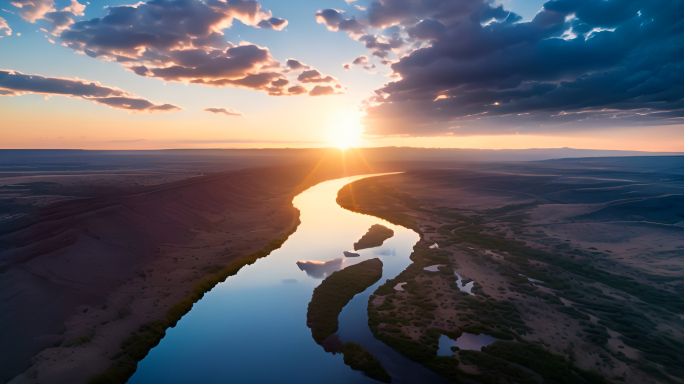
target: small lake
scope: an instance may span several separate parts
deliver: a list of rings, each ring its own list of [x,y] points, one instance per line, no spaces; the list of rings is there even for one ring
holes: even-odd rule
[[[175,327],[167,330],[166,337],[140,363],[129,383],[280,383],[378,383],[345,365],[341,354],[326,353],[312,338],[310,329],[306,325],[306,311],[314,289],[327,276],[335,271],[377,256],[383,263],[383,278],[353,299],[340,314],[338,334],[342,342],[355,341],[379,358],[395,383],[441,383],[446,381],[434,373],[407,359],[374,338],[367,324],[367,299],[377,287],[400,273],[410,264],[409,256],[419,236],[412,231],[377,218],[344,210],[335,202],[338,191],[346,184],[370,176],[366,175],[327,181],[310,188],[296,197],[292,203],[300,210],[301,224],[280,249],[242,270],[207,293]],[[345,257],[343,252],[353,248],[353,244],[363,236],[373,224],[382,224],[396,233],[380,247],[360,250],[357,257]]]
[[[458,347],[462,350],[472,350],[479,351],[484,347],[489,345],[499,340],[491,336],[484,334],[479,334],[463,333],[458,339],[454,340],[444,335],[440,335],[439,343],[438,356],[451,356],[453,352],[450,347]]]

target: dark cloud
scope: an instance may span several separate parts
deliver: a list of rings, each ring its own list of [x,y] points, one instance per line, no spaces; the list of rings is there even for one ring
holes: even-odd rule
[[[407,33],[411,38],[419,40],[436,40],[442,36],[448,30],[443,24],[436,20],[430,19],[425,19],[407,29]]]
[[[520,16],[486,0],[377,0],[365,12],[354,20],[364,26],[364,34],[351,36],[367,45],[374,55],[389,61],[391,52],[401,52],[390,66],[399,80],[385,84],[367,104],[366,129],[370,134],[433,135],[451,134],[462,135],[560,130],[609,126],[670,124],[684,124],[684,29],[684,3],[665,0],[551,0],[531,21],[522,22]],[[318,18],[330,28],[340,24],[340,16],[331,14],[329,18]]]
[[[330,95],[335,94],[334,88],[331,86],[324,86],[316,85],[309,93],[310,96],[315,96]]]
[[[49,12],[44,15],[45,19],[51,22],[52,25],[50,33],[57,34],[66,28],[71,24],[73,24],[72,13],[67,11],[56,11],[54,12]]]
[[[114,108],[127,110],[135,112],[159,112],[180,110],[180,108],[170,104],[156,105],[149,101],[115,88],[105,87],[96,82],[90,82],[74,79],[47,77],[36,75],[29,75],[9,70],[0,70],[0,96],[17,96],[30,93],[46,95],[46,96],[59,95],[83,99]]]
[[[165,81],[174,81],[220,87],[240,87],[263,91],[276,96],[287,95],[288,73],[305,68],[301,62],[290,58],[284,66],[272,57],[268,48],[245,42],[236,45],[226,40],[223,31],[231,26],[235,20],[254,27],[281,30],[287,25],[287,20],[274,17],[255,0],[150,0],[136,5],[108,7],[106,16],[68,25],[60,35],[61,40],[70,48],[91,57],[114,61],[140,76],[159,78]],[[45,17],[54,17],[56,23],[63,24],[57,18],[62,16],[58,11]]]
[[[279,18],[273,17],[261,21],[256,25],[260,28],[269,29],[281,30],[287,26],[288,22],[287,20]]]
[[[352,35],[361,35],[365,33],[366,27],[362,22],[360,22],[354,17],[348,19],[343,17],[343,11],[332,9],[325,9],[317,12],[315,15],[318,22],[326,25],[329,30],[336,31],[341,30],[349,33]]]
[[[361,66],[366,70],[372,73],[372,70],[376,68],[375,64],[370,64],[368,56],[362,55],[353,60],[351,64],[345,64],[344,63],[343,68],[347,70],[351,70],[351,66],[354,65]]]
[[[306,68],[306,66],[299,61],[294,59],[289,59],[286,61],[286,65],[289,69],[296,70]]]
[[[346,18],[343,15],[343,11],[332,9],[319,10],[315,15],[317,22],[326,25],[329,30],[334,31],[345,31],[353,38],[359,41],[363,41],[368,49],[372,50],[375,56],[383,58],[387,56],[392,49],[398,49],[404,45],[404,41],[396,28],[392,29],[389,34],[369,34],[369,30],[373,28],[373,26],[368,19],[357,19],[356,17]]]
[[[242,116],[242,113],[235,111],[231,109],[221,108],[207,108],[203,111],[210,112],[216,114],[223,114],[231,116]]]

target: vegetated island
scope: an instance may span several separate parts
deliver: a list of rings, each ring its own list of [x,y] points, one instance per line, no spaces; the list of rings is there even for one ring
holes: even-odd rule
[[[386,371],[379,360],[359,344],[351,342],[347,342],[342,345],[341,350],[344,357],[344,363],[353,369],[363,372],[369,377],[384,383],[391,383],[391,376]]]
[[[382,225],[378,224],[373,224],[369,229],[367,233],[362,236],[360,240],[354,243],[354,250],[358,251],[359,250],[381,246],[385,240],[389,239],[394,235],[394,231]]]
[[[669,195],[679,179],[684,158],[661,159],[657,162],[616,159],[563,160],[524,164],[500,164],[486,168],[423,170],[356,181],[338,192],[338,203],[347,209],[376,216],[414,229],[422,236],[411,257],[412,263],[404,272],[379,287],[369,298],[369,325],[374,336],[409,358],[456,382],[574,382],[682,383],[684,360],[684,309],[681,252],[682,228],[678,226],[683,198]],[[438,357],[438,344],[441,334],[456,340],[463,332],[489,335],[501,340],[477,350],[461,350]],[[453,272],[475,282],[471,295],[460,290]],[[444,264],[436,271],[425,271],[426,266]],[[627,190],[634,199],[622,200]],[[405,283],[401,292],[394,288],[398,283]],[[428,248],[436,242],[440,248]]]
[[[307,325],[312,331],[312,335],[317,344],[322,344],[325,340],[334,335],[338,328],[338,317],[342,310],[351,300],[354,296],[362,292],[375,283],[382,277],[382,263],[378,258],[374,258],[333,273],[329,276],[315,289],[307,311]],[[360,370],[370,377],[382,382],[391,382],[391,378],[382,365],[379,360],[358,344],[347,342],[336,351],[344,354],[344,362],[355,370]]]

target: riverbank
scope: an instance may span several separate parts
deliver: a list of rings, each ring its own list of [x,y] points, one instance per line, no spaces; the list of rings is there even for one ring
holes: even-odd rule
[[[191,294],[182,301],[172,306],[168,311],[164,319],[151,322],[143,325],[127,339],[122,342],[121,347],[122,351],[118,353],[114,363],[105,371],[87,380],[89,384],[104,384],[125,383],[136,371],[137,363],[145,357],[151,349],[157,345],[165,335],[168,328],[175,326],[180,319],[192,309],[193,305],[199,301],[204,295],[225,279],[239,272],[242,267],[253,264],[257,260],[267,256],[273,251],[279,248],[296,229],[300,221],[296,217],[288,229],[278,238],[273,240],[264,248],[252,254],[238,258],[225,267],[218,266],[213,269],[220,269],[219,272],[198,283],[194,288]]]
[[[80,175],[76,184],[47,185],[66,196],[4,223],[0,236],[3,278],[0,282],[3,294],[0,298],[2,334],[3,382],[20,373],[11,383],[83,383],[118,363],[125,368],[114,376],[114,382],[124,382],[133,361],[141,359],[163,334],[165,328],[174,324],[202,294],[245,262],[264,255],[279,244],[293,231],[299,214],[292,204],[292,198],[301,191],[321,181],[350,174],[369,172],[367,167],[340,163],[338,157],[330,155],[304,164],[251,168],[214,173],[164,184],[139,186],[140,175],[134,185],[118,184],[115,196],[94,184],[92,197],[68,197],[70,191],[88,192]],[[45,186],[29,184],[32,189]]]
[[[56,209],[58,219],[42,221],[24,230],[22,235],[27,238],[43,233],[31,227],[43,228],[47,225],[75,233],[67,247],[58,247],[52,252],[44,252],[29,261],[8,266],[5,276],[13,276],[13,284],[21,280],[21,273],[30,268],[31,272],[50,276],[52,283],[13,285],[7,288],[21,289],[20,297],[30,295],[33,300],[23,304],[23,309],[34,311],[54,325],[52,335],[43,336],[50,345],[31,359],[31,367],[11,382],[71,383],[84,382],[118,362],[128,366],[127,375],[131,374],[129,357],[140,360],[155,343],[165,328],[174,324],[202,294],[238,263],[271,249],[296,228],[299,213],[291,206],[292,190],[298,183],[285,180],[302,171],[277,169],[257,169],[238,172],[163,188],[158,191],[136,196],[106,199],[101,204],[105,208],[83,209],[84,204],[92,205],[88,200],[77,200]],[[16,324],[10,329],[35,333],[41,324],[26,322]],[[130,343],[132,334],[146,339],[152,329],[155,335],[146,343]],[[58,312],[45,303],[58,294]],[[33,243],[47,248],[49,238]],[[58,313],[68,313],[60,327]],[[126,376],[117,375],[115,382],[125,382]],[[43,322],[43,332],[48,333],[50,324]],[[126,339],[130,344],[122,352],[121,345]]]
[[[601,169],[593,168],[589,160],[523,164],[493,164],[452,169],[414,171],[355,182],[338,193],[338,204],[356,212],[374,215],[415,229],[422,236],[411,257],[413,263],[402,274],[384,284],[368,299],[369,324],[375,336],[406,356],[453,380],[537,382],[541,380],[644,383],[681,382],[683,315],[681,261],[678,257],[682,229],[674,224],[672,191],[678,188],[670,167],[654,174],[653,169],[623,171],[620,159],[602,160]],[[442,334],[454,339],[464,333],[489,335],[501,340],[476,351],[455,350],[451,356],[437,356],[438,340]],[[462,279],[473,284],[471,294],[461,291]],[[670,209],[654,209],[660,201]],[[623,200],[624,193],[631,193],[629,201]]]

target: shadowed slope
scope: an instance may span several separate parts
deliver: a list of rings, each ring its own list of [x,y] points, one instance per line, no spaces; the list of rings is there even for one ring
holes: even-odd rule
[[[141,189],[120,187],[117,195],[93,193],[93,197],[69,198],[54,202],[16,219],[0,223],[0,328],[1,360],[0,381],[4,381],[29,368],[21,377],[22,382],[72,383],[84,381],[111,365],[110,358],[120,352],[121,342],[151,320],[164,319],[169,309],[190,297],[197,284],[243,258],[267,247],[271,241],[291,231],[298,215],[291,198],[305,189],[327,179],[374,171],[356,156],[346,156],[346,164],[335,149],[300,164],[228,171]],[[65,184],[60,192],[68,196],[69,186]],[[82,182],[77,190],[85,191]],[[274,158],[271,163],[284,162]]]

